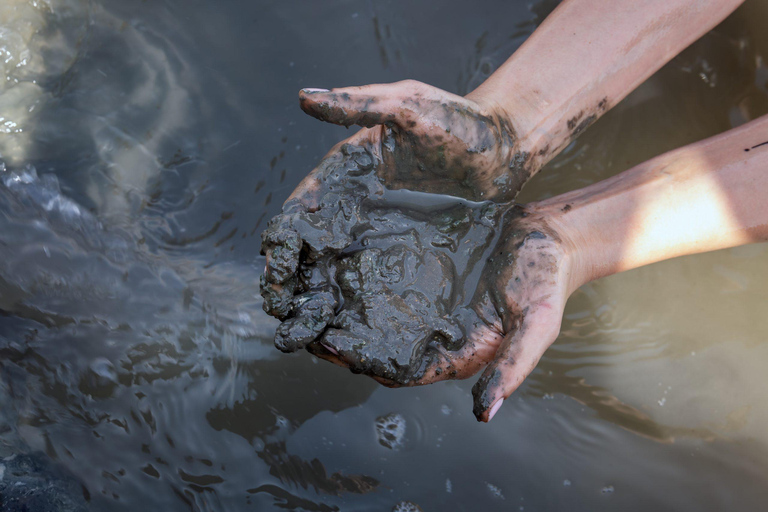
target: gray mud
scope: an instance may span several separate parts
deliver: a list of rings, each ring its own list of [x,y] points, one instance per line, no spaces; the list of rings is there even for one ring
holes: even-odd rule
[[[375,172],[375,157],[367,148],[346,145],[322,163],[316,178],[318,206],[311,209],[293,199],[287,202],[282,213],[272,220],[263,235],[263,250],[271,253],[262,285],[265,311],[282,320],[274,341],[279,349],[288,353],[305,347],[316,353],[337,354],[354,372],[374,375],[401,385],[419,379],[440,354],[462,348],[466,340],[466,327],[478,318],[468,306],[490,250],[494,247],[501,218],[512,206],[486,202],[472,202],[448,196],[386,189]]]
[[[400,114],[382,113],[378,107],[379,99],[375,97],[351,98],[348,93],[323,93],[323,101],[308,95],[300,98],[300,106],[307,114],[324,121],[346,126],[381,127],[381,165],[377,171],[391,189],[402,189],[454,196],[475,201],[491,200],[504,202],[513,200],[523,186],[538,170],[528,153],[519,149],[516,131],[507,116],[496,112],[480,113],[469,106],[448,100],[437,100],[424,96],[416,82],[410,97],[404,98]]]

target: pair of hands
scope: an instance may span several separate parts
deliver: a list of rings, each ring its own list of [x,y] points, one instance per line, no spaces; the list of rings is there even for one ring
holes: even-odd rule
[[[304,179],[262,236],[267,267],[261,283],[265,311],[283,320],[274,341],[283,352],[306,348],[320,357],[373,377],[385,385],[421,385],[445,379],[467,378],[486,368],[473,389],[475,414],[480,421],[489,421],[502,403],[530,373],[559,333],[572,265],[571,247],[543,213],[535,208],[494,201],[511,201],[532,173],[527,155],[518,151],[517,137],[508,115],[495,109],[415,81],[322,91],[305,89],[300,95],[302,109],[317,119],[347,126],[355,124],[365,127],[333,148],[317,168]],[[444,194],[468,200],[451,202],[438,195],[434,205],[419,209],[429,196],[404,191]]]

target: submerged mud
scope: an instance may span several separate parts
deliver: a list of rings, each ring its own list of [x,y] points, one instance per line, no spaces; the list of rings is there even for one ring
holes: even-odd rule
[[[494,246],[501,217],[512,206],[486,202],[473,202],[450,197],[385,188],[375,171],[375,157],[368,148],[348,144],[324,161],[316,176],[317,205],[311,209],[295,199],[287,201],[283,213],[272,220],[263,236],[263,250],[269,254],[267,271],[261,280],[265,311],[283,321],[276,333],[276,347],[288,353],[307,347],[314,352],[335,354],[355,372],[370,374],[402,385],[418,379],[442,352],[460,350],[467,340],[467,318],[475,315],[468,307],[489,251]]]

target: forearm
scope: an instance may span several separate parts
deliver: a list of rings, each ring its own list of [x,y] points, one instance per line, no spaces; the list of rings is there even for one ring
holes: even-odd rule
[[[482,104],[495,106],[509,117],[518,137],[518,153],[527,157],[526,165],[533,173],[563,148],[566,144],[673,57],[720,22],[744,0],[565,0],[525,42],[510,59],[468,97]]]
[[[551,219],[558,233],[562,233],[573,253],[572,289],[593,279],[674,257],[732,247],[768,239],[768,115],[725,133],[662,155],[611,178],[582,189],[530,205]]]

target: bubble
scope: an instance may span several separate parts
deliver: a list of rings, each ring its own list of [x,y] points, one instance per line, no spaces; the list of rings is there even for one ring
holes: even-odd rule
[[[401,414],[395,413],[390,413],[377,418],[375,424],[378,441],[384,447],[394,450],[398,450],[403,447],[405,439],[406,423],[405,419]]]
[[[486,485],[488,489],[494,497],[504,500],[505,498],[500,488],[490,483],[486,482]]]
[[[614,491],[614,487],[609,485],[610,486],[606,486],[601,489],[601,493],[605,495],[609,495],[613,493]]]
[[[570,487],[571,485],[571,481],[567,479],[566,478],[563,482],[563,486],[566,487]]]
[[[409,501],[401,501],[392,508],[392,512],[423,512],[423,509],[417,505]]]
[[[449,415],[452,413],[452,409],[450,406],[446,405],[442,405],[441,408],[441,412],[445,415]]]
[[[445,485],[447,494],[448,493],[452,493],[452,483],[450,479],[446,479]]]

